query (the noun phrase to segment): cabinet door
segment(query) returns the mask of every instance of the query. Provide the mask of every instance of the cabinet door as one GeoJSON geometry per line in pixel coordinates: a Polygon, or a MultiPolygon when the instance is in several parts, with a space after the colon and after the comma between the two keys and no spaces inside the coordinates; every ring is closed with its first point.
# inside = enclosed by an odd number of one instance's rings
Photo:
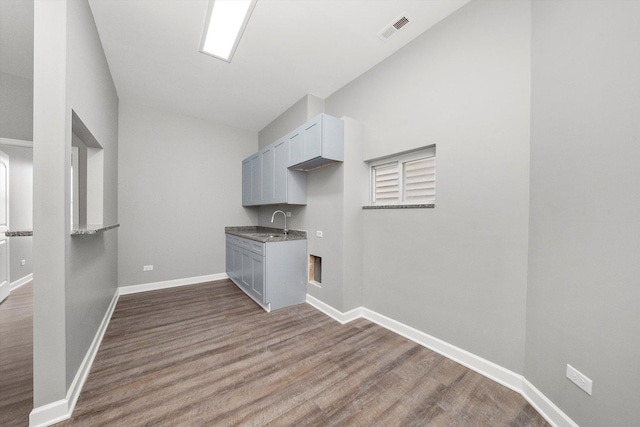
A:
{"type": "Polygon", "coordinates": [[[227,237],[225,256],[225,270],[228,276],[230,277],[232,276],[233,264],[233,252],[232,245],[229,241],[229,238],[227,237]]]}
{"type": "Polygon", "coordinates": [[[261,191],[262,167],[261,157],[259,153],[258,153],[250,158],[251,166],[251,204],[254,205],[260,204],[262,199],[261,191]]]}
{"type": "Polygon", "coordinates": [[[274,203],[287,203],[287,177],[289,170],[287,169],[289,156],[288,142],[285,138],[275,144],[272,150],[274,154],[274,203]]]}
{"type": "Polygon", "coordinates": [[[252,265],[251,263],[252,273],[252,284],[251,288],[255,296],[262,302],[266,302],[265,297],[265,278],[264,269],[265,265],[264,261],[265,259],[263,256],[253,253],[252,252],[251,257],[252,265]]]}
{"type": "Polygon", "coordinates": [[[274,202],[275,195],[274,188],[275,173],[274,162],[274,147],[268,147],[260,153],[262,160],[262,197],[261,202],[264,204],[269,204],[274,202]]]}
{"type": "Polygon", "coordinates": [[[242,161],[242,205],[247,206],[251,205],[251,184],[252,186],[251,177],[251,163],[250,159],[242,161]]]}
{"type": "Polygon", "coordinates": [[[302,161],[313,159],[322,155],[322,122],[320,117],[315,120],[304,125],[304,155],[302,161]]]}
{"type": "Polygon", "coordinates": [[[233,261],[232,259],[233,264],[231,277],[236,283],[240,282],[241,275],[242,269],[242,260],[241,249],[237,246],[233,245],[232,247],[233,261]]]}
{"type": "Polygon", "coordinates": [[[251,290],[253,282],[253,268],[252,253],[243,249],[241,253],[242,262],[241,260],[242,268],[241,275],[240,279],[241,285],[247,289],[251,290]]]}
{"type": "Polygon", "coordinates": [[[322,128],[323,124],[322,120],[322,116],[318,116],[300,127],[288,136],[289,140],[289,159],[288,166],[290,167],[321,156],[322,154],[322,128]]]}
{"type": "Polygon", "coordinates": [[[300,128],[288,136],[289,148],[289,160],[288,165],[294,165],[304,161],[304,137],[303,128],[300,128]]]}

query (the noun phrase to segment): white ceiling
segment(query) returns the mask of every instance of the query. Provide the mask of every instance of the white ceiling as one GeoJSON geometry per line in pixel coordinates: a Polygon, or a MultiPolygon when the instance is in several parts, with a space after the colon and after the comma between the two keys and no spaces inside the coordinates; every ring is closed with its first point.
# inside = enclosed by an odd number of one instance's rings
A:
{"type": "Polygon", "coordinates": [[[257,132],[307,93],[325,98],[372,67],[470,0],[259,0],[231,63],[226,62],[198,53],[208,0],[89,0],[120,99],[170,109],[189,115],[215,120],[257,132]],[[413,21],[387,42],[381,41],[375,34],[405,11],[413,21]]]}
{"type": "MultiPolygon", "coordinates": [[[[188,115],[216,121],[257,132],[307,93],[324,99],[393,53],[470,0],[259,0],[231,63],[225,62],[200,53],[199,48],[208,0],[89,0],[94,17],[120,99],[171,110],[188,115]],[[404,12],[412,22],[385,43],[375,35],[404,12]]],[[[29,0],[0,0],[0,71],[31,78],[33,70],[33,2],[29,0]]]]}

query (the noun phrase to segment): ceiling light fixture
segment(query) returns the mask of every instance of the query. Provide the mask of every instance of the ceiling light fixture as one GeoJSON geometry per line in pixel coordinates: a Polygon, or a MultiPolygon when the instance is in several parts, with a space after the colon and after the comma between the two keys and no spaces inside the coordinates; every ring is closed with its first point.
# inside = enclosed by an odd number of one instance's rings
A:
{"type": "Polygon", "coordinates": [[[210,0],[202,39],[200,47],[201,52],[226,61],[230,62],[235,51],[257,1],[258,0],[210,0]]]}

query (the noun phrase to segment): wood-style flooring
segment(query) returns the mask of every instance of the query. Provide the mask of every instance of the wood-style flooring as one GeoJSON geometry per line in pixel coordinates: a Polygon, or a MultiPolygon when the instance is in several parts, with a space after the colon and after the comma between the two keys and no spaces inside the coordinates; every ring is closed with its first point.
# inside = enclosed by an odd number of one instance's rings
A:
{"type": "Polygon", "coordinates": [[[306,304],[269,313],[264,312],[229,281],[225,280],[186,287],[121,296],[72,418],[60,424],[64,426],[224,426],[233,425],[264,426],[547,426],[545,420],[518,394],[458,364],[366,320],[359,320],[342,325],[306,304]]]}
{"type": "Polygon", "coordinates": [[[33,324],[32,284],[28,283],[13,291],[7,299],[0,303],[0,427],[24,427],[29,425],[29,415],[33,406],[32,378],[33,324]]]}

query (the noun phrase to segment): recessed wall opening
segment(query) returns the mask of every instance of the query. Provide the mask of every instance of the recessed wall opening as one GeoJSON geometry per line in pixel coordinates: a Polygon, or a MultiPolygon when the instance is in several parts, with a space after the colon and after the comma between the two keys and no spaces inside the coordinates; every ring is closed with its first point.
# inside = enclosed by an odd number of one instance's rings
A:
{"type": "Polygon", "coordinates": [[[103,205],[104,167],[103,148],[75,112],[72,112],[71,177],[71,228],[81,227],[91,224],[103,224],[103,205]]]}
{"type": "Polygon", "coordinates": [[[322,284],[322,258],[318,256],[314,255],[309,255],[309,282],[317,284],[322,284]]]}

